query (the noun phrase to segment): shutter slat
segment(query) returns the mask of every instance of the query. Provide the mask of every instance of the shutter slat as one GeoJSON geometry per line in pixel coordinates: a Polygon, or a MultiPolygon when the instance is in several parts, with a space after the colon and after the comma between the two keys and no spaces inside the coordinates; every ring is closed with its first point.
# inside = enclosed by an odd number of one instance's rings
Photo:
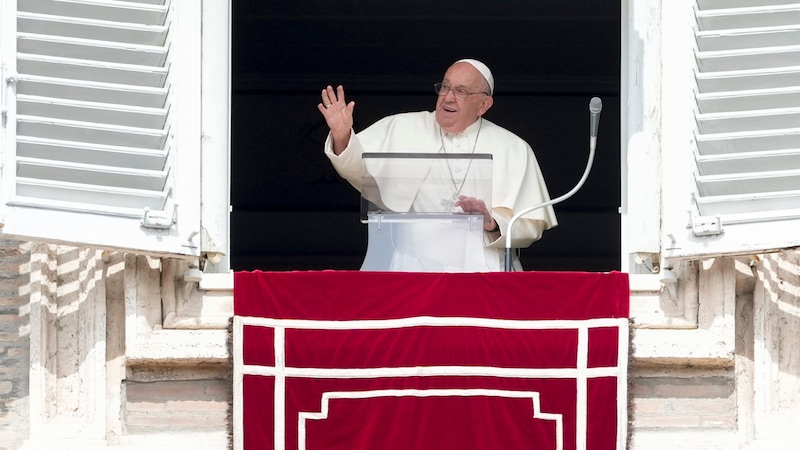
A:
{"type": "Polygon", "coordinates": [[[774,4],[776,2],[763,2],[762,6],[703,10],[697,12],[697,21],[701,30],[721,30],[789,25],[800,23],[800,7],[796,4],[774,4]]]}
{"type": "Polygon", "coordinates": [[[41,120],[52,118],[103,124],[119,125],[140,128],[163,129],[167,119],[167,110],[160,108],[151,108],[133,107],[103,103],[48,98],[23,95],[18,95],[18,114],[37,117],[41,120]]]}
{"type": "Polygon", "coordinates": [[[748,48],[761,48],[775,46],[787,46],[796,45],[800,40],[800,26],[796,25],[789,26],[754,28],[720,31],[699,32],[697,36],[698,50],[703,51],[727,51],[748,48]]]}
{"type": "Polygon", "coordinates": [[[714,92],[706,94],[697,94],[698,110],[703,114],[710,113],[736,111],[743,110],[747,111],[762,110],[768,110],[797,107],[800,103],[800,86],[793,86],[788,88],[768,89],[761,89],[733,92],[714,92]]]}
{"type": "Polygon", "coordinates": [[[698,130],[703,134],[755,131],[800,128],[800,108],[789,108],[769,110],[746,110],[740,104],[741,110],[704,114],[697,114],[698,130]]]}
{"type": "Polygon", "coordinates": [[[721,72],[703,73],[697,73],[697,85],[701,94],[712,92],[729,92],[762,89],[796,87],[800,78],[800,64],[796,64],[792,66],[777,68],[759,68],[748,70],[734,70],[721,72]]]}
{"type": "Polygon", "coordinates": [[[800,45],[786,46],[752,49],[719,51],[698,52],[698,69],[703,72],[717,72],[737,70],[757,69],[766,67],[775,68],[796,66],[800,58],[800,45]]]}
{"type": "Polygon", "coordinates": [[[800,129],[780,129],[776,130],[753,132],[740,132],[697,135],[697,145],[702,148],[702,155],[766,151],[775,151],[796,148],[800,139],[800,129]]]}
{"type": "Polygon", "coordinates": [[[702,10],[710,10],[730,8],[756,7],[759,6],[772,6],[796,4],[798,0],[697,0],[698,7],[702,10]]]}
{"type": "Polygon", "coordinates": [[[64,182],[87,184],[98,186],[135,189],[160,192],[164,190],[169,175],[169,171],[138,170],[92,164],[86,164],[70,163],[58,161],[18,157],[17,175],[24,178],[64,182]]]}
{"type": "Polygon", "coordinates": [[[764,172],[754,172],[731,174],[703,175],[695,176],[700,196],[710,196],[737,195],[769,193],[784,191],[800,190],[800,169],[787,170],[764,172]]]}
{"type": "Polygon", "coordinates": [[[122,105],[155,108],[161,108],[165,106],[169,89],[168,87],[155,87],[124,85],[108,83],[30,75],[19,75],[17,83],[17,94],[64,99],[83,100],[91,102],[104,102],[122,105]]]}
{"type": "Polygon", "coordinates": [[[165,64],[167,57],[167,50],[163,47],[136,45],[126,45],[103,41],[45,36],[32,34],[20,34],[17,41],[18,51],[22,53],[34,54],[72,59],[84,59],[91,54],[92,61],[115,63],[140,66],[161,67],[165,64]]]}
{"type": "Polygon", "coordinates": [[[152,149],[160,149],[165,145],[168,134],[168,130],[158,130],[91,123],[58,119],[45,119],[28,116],[18,116],[17,125],[20,138],[28,136],[68,141],[87,142],[95,144],[118,146],[128,146],[152,149]]]}
{"type": "Polygon", "coordinates": [[[113,63],[104,63],[87,60],[83,60],[26,54],[18,54],[18,69],[21,73],[35,75],[108,83],[123,84],[136,86],[163,87],[167,81],[168,67],[155,67],[113,63]]]}
{"type": "Polygon", "coordinates": [[[133,189],[105,187],[101,188],[95,185],[51,181],[45,182],[41,180],[19,177],[17,183],[20,197],[24,198],[24,202],[36,204],[46,207],[56,207],[67,208],[69,204],[73,209],[93,211],[99,205],[109,208],[113,211],[128,209],[127,214],[133,217],[141,217],[143,209],[162,210],[167,201],[167,194],[155,191],[138,191],[133,189]]]}
{"type": "Polygon", "coordinates": [[[96,19],[124,23],[153,24],[164,24],[168,10],[165,5],[127,2],[122,1],[84,0],[18,0],[18,11],[33,13],[48,14],[69,17],[90,17],[96,19]]]}
{"type": "Polygon", "coordinates": [[[698,156],[697,161],[698,170],[701,175],[715,175],[748,173],[754,171],[760,172],[777,171],[787,168],[800,167],[800,142],[797,149],[768,152],[760,152],[714,155],[707,156],[703,155],[698,156]]]}
{"type": "Polygon", "coordinates": [[[20,136],[17,141],[17,156],[46,160],[93,164],[112,167],[131,168],[136,168],[144,170],[165,170],[169,150],[163,149],[152,150],[148,149],[94,144],[83,142],[74,142],[33,137],[20,136]]]}
{"type": "Polygon", "coordinates": [[[95,40],[101,37],[103,41],[117,43],[157,46],[164,46],[168,35],[168,26],[162,24],[156,25],[142,25],[112,22],[89,19],[55,16],[44,14],[33,14],[19,13],[18,18],[18,34],[38,34],[66,38],[78,38],[95,40]]]}
{"type": "Polygon", "coordinates": [[[727,222],[757,222],[771,219],[774,217],[782,219],[798,218],[800,212],[797,208],[800,203],[800,191],[793,192],[768,193],[745,195],[729,195],[713,197],[701,197],[696,199],[699,209],[709,216],[719,215],[724,216],[727,222]],[[747,217],[740,217],[746,213],[747,217]]]}

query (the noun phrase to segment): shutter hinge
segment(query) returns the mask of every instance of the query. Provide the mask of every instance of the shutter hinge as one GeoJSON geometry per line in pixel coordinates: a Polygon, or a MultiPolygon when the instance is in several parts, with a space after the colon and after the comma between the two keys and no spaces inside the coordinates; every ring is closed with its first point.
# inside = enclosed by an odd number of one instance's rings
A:
{"type": "Polygon", "coordinates": [[[722,234],[723,230],[720,215],[712,216],[697,216],[691,215],[691,223],[692,233],[696,236],[709,236],[722,234]]]}
{"type": "Polygon", "coordinates": [[[141,225],[146,228],[163,229],[170,229],[177,221],[177,209],[178,205],[176,203],[171,214],[167,211],[153,211],[148,208],[144,209],[141,225]]]}
{"type": "Polygon", "coordinates": [[[7,124],[8,116],[8,104],[11,96],[9,92],[17,82],[17,76],[12,74],[8,75],[6,74],[7,70],[5,65],[0,66],[0,67],[0,79],[2,79],[2,86],[0,86],[0,119],[4,128],[7,124]]]}

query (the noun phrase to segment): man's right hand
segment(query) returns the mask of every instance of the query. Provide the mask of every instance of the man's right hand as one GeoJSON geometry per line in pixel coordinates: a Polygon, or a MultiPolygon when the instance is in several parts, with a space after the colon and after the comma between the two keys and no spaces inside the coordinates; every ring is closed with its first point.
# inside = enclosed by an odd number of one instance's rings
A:
{"type": "Polygon", "coordinates": [[[346,103],[343,86],[339,85],[335,92],[331,85],[321,91],[321,103],[317,106],[324,117],[331,132],[334,153],[338,155],[347,147],[353,125],[353,114],[355,102],[346,103]]]}

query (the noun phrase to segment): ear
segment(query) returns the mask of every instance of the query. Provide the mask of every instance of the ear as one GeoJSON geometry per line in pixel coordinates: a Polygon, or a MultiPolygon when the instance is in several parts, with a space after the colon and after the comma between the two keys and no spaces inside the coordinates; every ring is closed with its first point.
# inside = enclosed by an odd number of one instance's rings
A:
{"type": "Polygon", "coordinates": [[[478,112],[478,115],[481,116],[487,112],[490,109],[493,104],[493,97],[486,95],[488,96],[484,96],[484,98],[481,104],[481,106],[478,112]]]}

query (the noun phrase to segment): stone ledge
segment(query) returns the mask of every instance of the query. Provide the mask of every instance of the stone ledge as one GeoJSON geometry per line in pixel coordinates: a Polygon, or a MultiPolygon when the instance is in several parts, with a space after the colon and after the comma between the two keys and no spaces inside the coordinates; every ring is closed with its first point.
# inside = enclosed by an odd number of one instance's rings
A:
{"type": "Polygon", "coordinates": [[[634,335],[631,351],[634,365],[654,365],[658,366],[673,365],[681,365],[715,367],[731,367],[734,363],[734,342],[727,342],[718,335],[702,330],[639,329],[632,331],[634,335]]]}
{"type": "Polygon", "coordinates": [[[150,333],[146,339],[137,340],[135,348],[129,348],[126,354],[127,365],[169,363],[178,365],[185,364],[195,364],[207,362],[228,362],[229,358],[228,345],[228,330],[158,330],[150,333]]]}
{"type": "Polygon", "coordinates": [[[694,430],[683,428],[652,430],[636,429],[634,425],[634,436],[628,447],[638,450],[663,450],[668,442],[667,448],[674,449],[713,450],[732,450],[741,448],[741,436],[734,429],[710,430],[706,428],[694,430]]]}
{"type": "Polygon", "coordinates": [[[176,302],[176,311],[168,313],[164,319],[162,325],[164,329],[184,330],[212,329],[223,330],[228,328],[233,312],[233,272],[219,274],[211,273],[204,274],[195,291],[184,301],[176,302]]]}
{"type": "Polygon", "coordinates": [[[154,433],[130,435],[123,436],[118,444],[112,444],[104,440],[82,439],[33,439],[26,441],[19,450],[50,450],[56,448],[62,450],[86,450],[105,449],[148,450],[216,450],[229,448],[229,438],[226,430],[210,432],[194,432],[154,433]]]}

